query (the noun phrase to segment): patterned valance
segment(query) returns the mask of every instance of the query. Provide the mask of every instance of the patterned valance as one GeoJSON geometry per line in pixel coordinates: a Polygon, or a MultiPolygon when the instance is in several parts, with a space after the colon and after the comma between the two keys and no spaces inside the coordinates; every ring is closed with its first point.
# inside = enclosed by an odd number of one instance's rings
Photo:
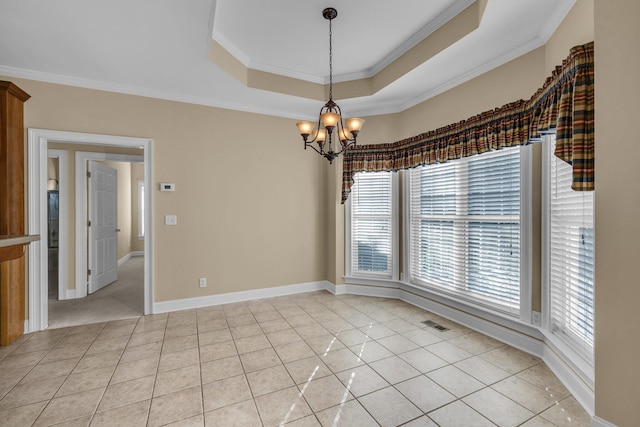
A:
{"type": "Polygon", "coordinates": [[[573,189],[579,191],[589,191],[594,189],[594,77],[593,42],[585,45],[572,48],[569,56],[546,80],[544,84],[528,101],[520,100],[480,114],[469,119],[393,143],[363,145],[351,148],[344,154],[343,167],[342,204],[347,200],[355,173],[362,171],[395,171],[467,157],[498,149],[540,141],[542,134],[556,131],[556,156],[573,166],[573,189]]]}

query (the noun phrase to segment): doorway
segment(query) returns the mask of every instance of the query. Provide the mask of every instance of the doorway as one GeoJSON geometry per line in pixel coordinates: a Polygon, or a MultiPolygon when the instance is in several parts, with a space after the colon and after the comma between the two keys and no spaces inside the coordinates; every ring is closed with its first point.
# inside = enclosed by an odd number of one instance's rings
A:
{"type": "MultiPolygon", "coordinates": [[[[142,149],[143,153],[141,159],[144,165],[143,178],[140,180],[147,188],[151,180],[151,139],[35,129],[28,129],[28,147],[29,175],[28,179],[29,195],[28,205],[30,233],[43,235],[48,231],[47,198],[47,149],[49,143],[56,143],[63,147],[67,144],[76,144],[107,147],[112,151],[114,147],[142,149]]],[[[29,248],[29,280],[28,319],[25,326],[25,331],[30,332],[46,329],[48,325],[48,240],[44,238],[29,248]]],[[[148,191],[144,193],[144,211],[143,222],[147,225],[144,241],[144,257],[140,261],[144,266],[143,314],[151,314],[153,310],[152,281],[152,192],[148,191]]],[[[86,160],[93,155],[105,156],[104,152],[85,155],[76,160],[76,181],[84,184],[85,190],[78,192],[85,200],[75,202],[75,235],[74,242],[77,248],[86,248],[87,240],[86,218],[86,205],[80,202],[86,202],[86,179],[78,179],[86,175],[86,160]]],[[[86,251],[76,251],[75,280],[75,289],[65,290],[73,296],[87,295],[87,270],[86,251]]],[[[60,263],[62,269],[65,263],[60,263]]]]}

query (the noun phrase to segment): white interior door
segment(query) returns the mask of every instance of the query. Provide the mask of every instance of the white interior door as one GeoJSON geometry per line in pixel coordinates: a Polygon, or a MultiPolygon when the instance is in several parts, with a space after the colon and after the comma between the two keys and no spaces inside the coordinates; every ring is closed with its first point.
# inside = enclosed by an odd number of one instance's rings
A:
{"type": "Polygon", "coordinates": [[[89,168],[90,176],[88,180],[89,204],[89,217],[90,223],[89,228],[88,257],[90,274],[89,279],[88,293],[93,293],[105,286],[117,280],[118,276],[117,263],[117,171],[114,169],[97,162],[89,161],[89,168]]]}

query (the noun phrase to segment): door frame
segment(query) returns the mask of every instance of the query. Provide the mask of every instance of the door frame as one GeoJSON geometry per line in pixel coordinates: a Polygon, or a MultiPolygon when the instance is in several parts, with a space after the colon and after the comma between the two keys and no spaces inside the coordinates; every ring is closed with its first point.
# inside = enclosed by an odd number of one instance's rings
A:
{"type": "Polygon", "coordinates": [[[81,152],[79,151],[75,153],[75,172],[76,206],[75,214],[76,222],[76,230],[75,234],[76,238],[75,264],[76,268],[76,298],[82,298],[87,296],[88,283],[91,279],[87,278],[88,262],[88,250],[82,251],[78,248],[87,247],[88,237],[88,184],[86,179],[88,170],[88,161],[107,161],[137,163],[144,162],[144,156],[103,153],[89,152],[81,152]]]}
{"type": "MultiPolygon", "coordinates": [[[[145,187],[150,189],[152,180],[152,139],[109,135],[95,134],[28,128],[28,226],[29,234],[42,235],[47,232],[47,172],[48,142],[97,145],[143,149],[145,187]]],[[[48,325],[48,275],[47,244],[42,239],[29,245],[28,280],[28,318],[25,322],[25,332],[33,332],[46,329],[48,325]]],[[[152,275],[153,255],[153,202],[152,191],[145,191],[145,219],[148,229],[145,236],[144,279],[144,314],[153,314],[153,279],[152,275]]]]}
{"type": "MultiPolygon", "coordinates": [[[[68,178],[67,174],[68,156],[68,152],[63,150],[53,149],[47,149],[47,158],[54,158],[58,159],[58,172],[59,216],[58,225],[59,229],[58,252],[58,300],[65,300],[73,297],[73,294],[71,294],[61,285],[67,282],[67,270],[68,264],[67,229],[68,225],[66,220],[62,221],[61,218],[67,218],[67,201],[68,193],[67,182],[68,178]]],[[[44,241],[42,234],[41,241],[44,241]]]]}

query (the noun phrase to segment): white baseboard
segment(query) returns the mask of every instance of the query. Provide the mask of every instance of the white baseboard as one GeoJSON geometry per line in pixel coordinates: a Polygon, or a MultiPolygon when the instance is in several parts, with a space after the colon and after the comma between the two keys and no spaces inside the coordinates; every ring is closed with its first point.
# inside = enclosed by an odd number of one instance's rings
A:
{"type": "Polygon", "coordinates": [[[591,427],[617,427],[616,425],[607,421],[596,416],[592,417],[591,427]]]}
{"type": "Polygon", "coordinates": [[[119,260],[118,259],[117,266],[119,267],[121,266],[132,257],[139,256],[144,256],[144,251],[133,251],[131,252],[130,252],[119,260]]]}
{"type": "Polygon", "coordinates": [[[153,313],[155,314],[225,304],[275,297],[322,290],[328,290],[331,292],[334,285],[327,281],[319,281],[298,284],[236,292],[175,300],[158,302],[153,304],[153,313]]]}

